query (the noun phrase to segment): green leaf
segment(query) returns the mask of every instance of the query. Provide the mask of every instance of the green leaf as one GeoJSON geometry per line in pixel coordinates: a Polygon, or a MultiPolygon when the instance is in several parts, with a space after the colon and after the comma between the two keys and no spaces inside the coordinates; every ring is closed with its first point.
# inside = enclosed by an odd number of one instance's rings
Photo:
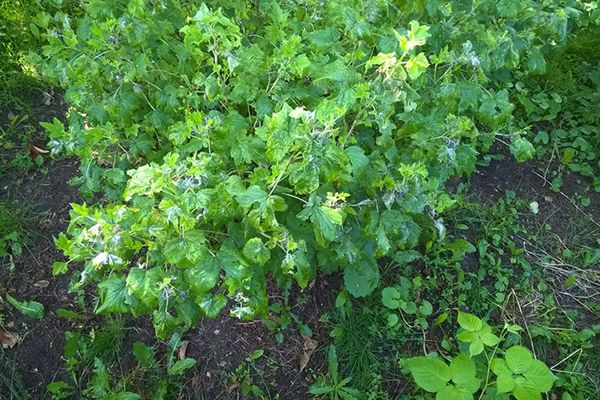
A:
{"type": "Polygon", "coordinates": [[[451,385],[447,385],[436,394],[436,400],[473,400],[473,395],[467,392],[463,389],[451,385]]]}
{"type": "Polygon", "coordinates": [[[147,270],[140,268],[131,268],[127,277],[126,282],[128,293],[147,306],[153,308],[158,306],[159,296],[159,285],[166,276],[165,272],[158,268],[154,268],[147,270]]]}
{"type": "Polygon", "coordinates": [[[380,275],[378,266],[376,262],[369,262],[363,260],[346,267],[344,271],[344,283],[349,293],[356,297],[364,297],[370,294],[379,284],[380,275]]]}
{"type": "Polygon", "coordinates": [[[114,275],[98,284],[98,290],[100,294],[100,302],[99,306],[96,310],[97,313],[123,313],[130,310],[129,303],[130,297],[128,291],[125,277],[114,275]]]}
{"type": "Polygon", "coordinates": [[[201,295],[214,288],[217,284],[219,280],[221,269],[217,258],[211,256],[204,260],[198,263],[193,267],[185,270],[184,275],[187,281],[193,294],[197,296],[201,295]]]}
{"type": "Polygon", "coordinates": [[[418,21],[410,21],[410,28],[407,33],[407,36],[401,36],[398,32],[394,32],[399,43],[401,50],[405,53],[417,47],[425,44],[427,39],[431,36],[428,32],[429,27],[425,25],[420,25],[418,21]]]}
{"type": "Polygon", "coordinates": [[[271,255],[270,250],[264,246],[262,240],[259,238],[250,238],[246,243],[243,250],[243,255],[250,261],[256,262],[259,265],[263,265],[270,259],[271,255]]]}
{"type": "Polygon", "coordinates": [[[210,295],[205,297],[199,297],[196,301],[200,307],[207,317],[211,318],[215,318],[219,313],[227,304],[227,298],[221,294],[218,294],[215,296],[210,295]]]}
{"type": "Polygon", "coordinates": [[[477,381],[476,376],[476,366],[474,361],[464,354],[460,354],[451,361],[450,366],[451,377],[453,382],[458,386],[467,386],[473,382],[477,381]]]}
{"type": "Polygon", "coordinates": [[[484,349],[484,345],[482,341],[478,338],[477,339],[476,339],[470,344],[469,349],[470,354],[472,357],[482,353],[484,349]]]}
{"type": "Polygon", "coordinates": [[[546,71],[546,62],[543,55],[541,51],[538,47],[532,47],[529,52],[527,63],[529,71],[533,74],[544,74],[546,71]]]}
{"type": "Polygon", "coordinates": [[[141,367],[148,368],[152,367],[155,363],[154,354],[154,347],[148,346],[143,343],[138,341],[133,344],[133,353],[141,367]]]}
{"type": "Polygon", "coordinates": [[[68,319],[81,320],[85,319],[83,315],[77,312],[70,310],[61,308],[56,310],[56,314],[60,317],[68,319]]]}
{"type": "Polygon", "coordinates": [[[6,293],[6,297],[9,303],[13,306],[20,312],[28,317],[36,319],[40,319],[44,317],[45,310],[43,304],[33,301],[19,301],[6,293]]]}
{"type": "Polygon", "coordinates": [[[521,346],[513,346],[506,351],[505,356],[506,363],[511,371],[516,374],[521,374],[527,371],[530,367],[533,361],[533,358],[530,350],[525,347],[521,346]]]}
{"type": "Polygon", "coordinates": [[[392,287],[388,287],[383,289],[382,294],[382,302],[384,306],[390,309],[396,309],[400,307],[401,294],[396,288],[392,287]]]}
{"type": "Polygon", "coordinates": [[[319,243],[324,245],[324,242],[320,237],[332,242],[335,239],[337,227],[343,225],[343,214],[341,210],[332,208],[324,205],[318,206],[316,205],[317,199],[313,196],[304,209],[298,214],[298,218],[305,220],[309,219],[314,225],[315,234],[319,243]]]}
{"type": "Polygon", "coordinates": [[[497,392],[500,393],[507,393],[511,392],[514,388],[516,382],[512,375],[513,374],[504,374],[504,373],[499,375],[498,374],[496,383],[497,387],[497,392]]]}
{"type": "Polygon", "coordinates": [[[55,262],[52,267],[53,273],[52,271],[53,276],[55,276],[63,274],[67,272],[68,272],[68,264],[65,262],[55,262]]]}
{"type": "Polygon", "coordinates": [[[483,343],[487,346],[492,347],[498,344],[500,340],[500,338],[499,337],[495,335],[490,333],[487,333],[480,336],[483,343]]]}
{"type": "Polygon", "coordinates": [[[467,331],[471,332],[475,332],[480,330],[483,326],[483,322],[477,317],[471,314],[458,311],[458,322],[460,326],[467,331]]]}
{"type": "Polygon", "coordinates": [[[529,366],[529,368],[524,372],[524,376],[533,384],[538,391],[543,392],[547,392],[551,390],[553,386],[554,382],[556,378],[552,373],[548,367],[540,360],[534,359],[529,366]]]}
{"type": "Polygon", "coordinates": [[[397,314],[392,314],[391,312],[388,316],[387,321],[388,319],[388,326],[391,327],[392,327],[396,326],[399,321],[399,318],[397,314]]]}
{"type": "Polygon", "coordinates": [[[523,162],[532,159],[535,154],[535,149],[533,145],[527,140],[517,135],[512,141],[510,147],[511,152],[518,162],[523,162]]]}
{"type": "Polygon", "coordinates": [[[256,203],[261,204],[266,202],[268,198],[268,194],[258,186],[251,186],[235,196],[236,201],[244,208],[249,208],[256,203]]]}
{"type": "Polygon", "coordinates": [[[174,376],[181,375],[187,370],[191,368],[196,365],[196,360],[191,358],[186,358],[182,360],[179,360],[172,365],[168,367],[168,373],[170,376],[174,376]]]}
{"type": "Polygon", "coordinates": [[[189,231],[184,234],[184,237],[177,237],[169,240],[165,246],[163,251],[166,261],[171,264],[181,268],[185,268],[190,267],[203,259],[209,255],[208,249],[204,244],[206,240],[203,234],[197,231],[189,231]]]}
{"type": "Polygon", "coordinates": [[[140,400],[141,396],[135,393],[131,392],[123,392],[111,395],[106,399],[109,400],[140,400]]]}
{"type": "Polygon", "coordinates": [[[337,382],[338,378],[338,361],[336,349],[334,345],[330,345],[329,347],[328,354],[328,369],[330,377],[334,382],[337,382]]]}
{"type": "Polygon", "coordinates": [[[516,18],[523,7],[523,4],[527,4],[519,0],[499,0],[497,7],[499,14],[504,17],[511,18],[516,18]]]}
{"type": "Polygon", "coordinates": [[[62,122],[58,118],[54,117],[52,123],[44,122],[40,122],[40,124],[48,133],[50,138],[57,139],[63,138],[66,134],[64,126],[62,122]]]}
{"type": "Polygon", "coordinates": [[[474,340],[478,338],[478,336],[476,333],[467,331],[463,331],[461,332],[460,332],[456,335],[458,340],[459,340],[466,343],[470,343],[474,341],[474,340]]]}
{"type": "Polygon", "coordinates": [[[406,62],[405,67],[406,71],[411,79],[414,80],[418,79],[426,70],[429,65],[427,58],[423,53],[420,53],[416,56],[411,58],[406,62]]]}
{"type": "Polygon", "coordinates": [[[512,392],[513,396],[518,400],[541,400],[542,398],[540,391],[536,387],[530,380],[524,377],[517,377],[515,380],[515,386],[512,392]]]}
{"type": "Polygon", "coordinates": [[[426,391],[434,393],[439,391],[444,388],[451,378],[450,368],[439,358],[416,357],[408,360],[406,364],[413,377],[417,385],[426,391]]]}
{"type": "Polygon", "coordinates": [[[419,308],[419,312],[421,315],[426,317],[431,315],[433,312],[433,308],[432,304],[428,301],[427,300],[423,300],[420,305],[419,308]]]}

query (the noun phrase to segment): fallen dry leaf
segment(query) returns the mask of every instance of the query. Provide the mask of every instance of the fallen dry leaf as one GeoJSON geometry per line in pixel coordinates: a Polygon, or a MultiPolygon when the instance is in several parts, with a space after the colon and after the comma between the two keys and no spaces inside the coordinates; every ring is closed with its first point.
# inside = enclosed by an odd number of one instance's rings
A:
{"type": "Polygon", "coordinates": [[[303,346],[303,350],[299,357],[300,371],[301,373],[305,369],[318,345],[317,341],[307,336],[303,336],[304,341],[303,346]]]}
{"type": "Polygon", "coordinates": [[[29,144],[28,146],[28,150],[32,158],[36,158],[37,156],[49,154],[49,151],[47,150],[42,149],[32,144],[29,144]]]}
{"type": "Polygon", "coordinates": [[[18,333],[13,331],[6,331],[2,329],[0,329],[0,343],[4,349],[11,348],[15,346],[19,341],[20,338],[18,333]]]}
{"type": "Polygon", "coordinates": [[[238,382],[234,382],[228,386],[227,391],[228,393],[232,393],[240,387],[240,383],[238,382]]]}
{"type": "Polygon", "coordinates": [[[186,358],[186,354],[189,343],[189,341],[187,340],[185,340],[181,342],[181,347],[179,348],[178,355],[179,360],[182,360],[186,358]]]}
{"type": "Polygon", "coordinates": [[[42,288],[47,288],[49,286],[50,282],[47,280],[40,280],[34,284],[35,287],[42,288]]]}
{"type": "Polygon", "coordinates": [[[553,198],[549,196],[544,196],[543,198],[545,199],[543,200],[549,203],[553,202],[553,198]]]}

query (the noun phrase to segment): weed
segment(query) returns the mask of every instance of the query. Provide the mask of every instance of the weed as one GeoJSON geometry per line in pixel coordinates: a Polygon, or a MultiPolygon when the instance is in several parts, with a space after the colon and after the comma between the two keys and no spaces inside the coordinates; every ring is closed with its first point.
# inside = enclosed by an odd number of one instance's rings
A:
{"type": "Polygon", "coordinates": [[[11,259],[20,256],[27,245],[30,234],[27,225],[29,214],[27,210],[11,202],[0,201],[0,260],[11,259]]]}
{"type": "Polygon", "coordinates": [[[328,376],[321,375],[314,384],[309,389],[309,393],[319,396],[321,398],[333,400],[358,400],[361,396],[361,392],[358,390],[350,386],[352,380],[351,376],[344,378],[340,377],[338,368],[339,366],[335,346],[331,345],[329,348],[327,357],[328,365],[328,376]]]}

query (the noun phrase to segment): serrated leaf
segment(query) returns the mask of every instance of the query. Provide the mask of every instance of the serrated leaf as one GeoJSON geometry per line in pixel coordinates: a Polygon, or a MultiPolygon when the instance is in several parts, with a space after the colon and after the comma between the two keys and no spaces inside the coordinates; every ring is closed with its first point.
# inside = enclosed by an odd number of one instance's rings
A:
{"type": "Polygon", "coordinates": [[[186,358],[182,360],[179,360],[172,365],[168,367],[168,373],[170,376],[174,376],[181,375],[186,371],[196,365],[196,360],[195,360],[191,358],[186,358]]]}
{"type": "Polygon", "coordinates": [[[512,392],[513,396],[518,400],[541,400],[542,398],[540,391],[536,387],[531,381],[526,378],[522,377],[517,377],[515,380],[515,386],[512,392]]]}
{"type": "Polygon", "coordinates": [[[451,377],[453,382],[458,386],[464,387],[468,386],[474,382],[478,381],[476,378],[476,366],[474,361],[464,354],[460,354],[451,361],[450,366],[451,377]]]}
{"type": "Polygon", "coordinates": [[[235,196],[236,201],[244,208],[249,208],[256,203],[260,204],[266,202],[268,198],[268,194],[258,186],[250,186],[250,187],[236,195],[235,196]]]}
{"type": "Polygon", "coordinates": [[[6,294],[7,301],[20,312],[28,317],[36,319],[40,319],[44,317],[45,311],[43,304],[35,301],[19,301],[14,298],[8,294],[6,294]]]}
{"type": "Polygon", "coordinates": [[[198,263],[193,267],[185,270],[184,275],[187,281],[193,294],[197,296],[201,295],[215,287],[219,280],[221,270],[218,260],[214,257],[211,256],[206,259],[198,263]]]}
{"type": "Polygon", "coordinates": [[[546,392],[550,391],[553,386],[554,382],[556,378],[552,373],[548,367],[540,360],[534,359],[527,370],[523,375],[541,392],[546,392]]]}
{"type": "Polygon", "coordinates": [[[158,306],[158,297],[160,292],[158,286],[166,275],[165,272],[158,268],[154,268],[147,270],[140,268],[131,268],[127,277],[126,282],[128,293],[147,306],[153,308],[158,306]]]}
{"type": "Polygon", "coordinates": [[[417,385],[426,391],[434,393],[439,391],[444,388],[451,378],[450,368],[440,358],[417,357],[407,360],[406,364],[413,377],[417,385]]]}
{"type": "Polygon", "coordinates": [[[314,225],[315,234],[319,243],[324,244],[324,242],[321,237],[329,241],[333,241],[335,238],[337,227],[343,225],[343,214],[341,210],[332,208],[324,205],[317,206],[316,203],[317,199],[311,196],[311,200],[298,215],[298,218],[305,220],[310,220],[314,225]]]}
{"type": "Polygon", "coordinates": [[[507,393],[511,392],[514,388],[516,383],[514,378],[513,378],[512,374],[504,374],[504,373],[499,375],[498,374],[496,383],[497,387],[497,392],[500,393],[507,393]]]}
{"type": "Polygon", "coordinates": [[[130,298],[126,284],[126,279],[122,276],[118,276],[114,275],[106,279],[98,284],[98,290],[100,294],[100,302],[99,306],[96,310],[97,313],[123,313],[129,311],[130,308],[128,304],[130,298]]]}
{"type": "Polygon", "coordinates": [[[246,243],[243,250],[243,255],[250,261],[254,262],[259,265],[263,265],[270,259],[271,255],[270,250],[264,246],[262,240],[259,238],[250,238],[246,243]]]}
{"type": "Polygon", "coordinates": [[[533,357],[529,349],[525,347],[521,346],[513,346],[506,351],[505,356],[505,360],[507,365],[512,372],[516,374],[521,374],[527,371],[530,367],[533,361],[533,357]]]}
{"type": "Polygon", "coordinates": [[[426,70],[429,65],[427,58],[423,53],[420,53],[416,56],[411,58],[406,62],[405,67],[406,71],[411,79],[414,80],[418,79],[426,70]]]}
{"type": "Polygon", "coordinates": [[[219,313],[226,305],[227,301],[226,297],[221,294],[217,294],[216,296],[208,295],[208,296],[197,298],[196,302],[200,307],[207,317],[211,318],[215,318],[219,313]]]}
{"type": "Polygon", "coordinates": [[[452,385],[448,385],[436,393],[436,400],[473,400],[473,396],[471,393],[467,392],[463,389],[456,387],[452,385]]]}
{"type": "Polygon", "coordinates": [[[489,347],[493,347],[499,343],[500,339],[499,337],[493,334],[489,333],[484,333],[486,334],[481,335],[481,339],[484,344],[489,347]]]}
{"type": "Polygon", "coordinates": [[[535,149],[533,145],[527,140],[519,136],[512,140],[510,147],[511,152],[518,162],[523,162],[532,159],[535,154],[535,149]]]}
{"type": "Polygon", "coordinates": [[[471,314],[459,311],[457,320],[460,326],[467,331],[471,332],[475,332],[480,330],[483,326],[482,320],[475,316],[471,314]]]}

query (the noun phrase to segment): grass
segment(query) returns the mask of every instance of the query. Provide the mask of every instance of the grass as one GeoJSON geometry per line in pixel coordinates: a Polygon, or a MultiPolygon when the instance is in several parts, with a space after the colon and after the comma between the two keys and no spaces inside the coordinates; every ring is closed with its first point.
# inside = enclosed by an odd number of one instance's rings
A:
{"type": "Polygon", "coordinates": [[[40,47],[40,39],[31,32],[30,25],[32,18],[41,10],[39,0],[0,0],[0,19],[3,23],[0,27],[0,50],[3,55],[0,59],[0,101],[0,110],[29,110],[29,103],[27,99],[36,91],[43,87],[40,81],[32,74],[32,70],[25,60],[26,52],[40,47]]]}
{"type": "Polygon", "coordinates": [[[26,400],[30,398],[29,394],[22,381],[21,377],[17,371],[14,364],[4,356],[4,351],[0,346],[0,365],[3,365],[0,369],[0,400],[26,400]]]}

